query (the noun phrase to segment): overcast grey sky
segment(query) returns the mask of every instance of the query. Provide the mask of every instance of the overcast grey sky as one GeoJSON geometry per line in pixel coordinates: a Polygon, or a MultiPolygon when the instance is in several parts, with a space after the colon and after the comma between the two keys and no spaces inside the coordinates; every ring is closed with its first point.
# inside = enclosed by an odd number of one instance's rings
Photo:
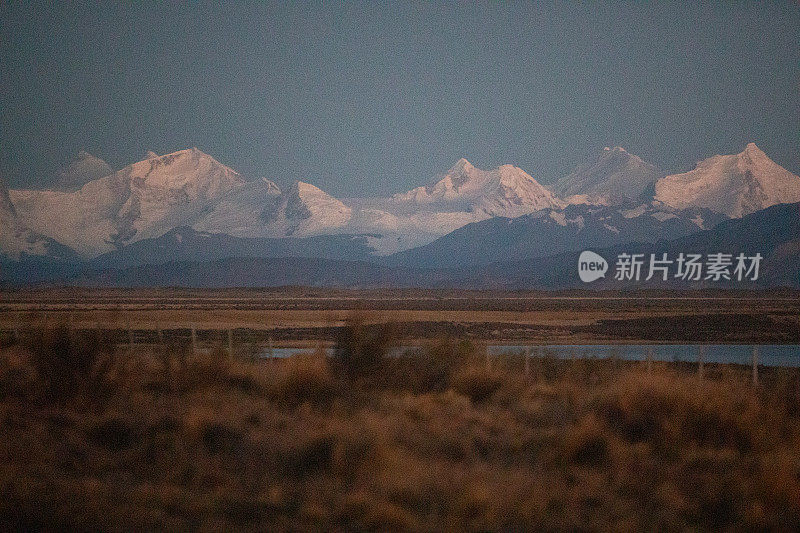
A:
{"type": "Polygon", "coordinates": [[[394,193],[424,183],[463,156],[482,168],[511,162],[545,183],[567,173],[591,152],[607,145],[620,145],[666,170],[684,170],[711,154],[738,152],[751,140],[787,169],[800,174],[800,3],[788,2],[750,3],[584,3],[336,3],[189,5],[163,4],[60,6],[0,6],[0,72],[1,78],[0,173],[12,187],[39,184],[83,148],[118,168],[142,158],[148,148],[160,153],[196,146],[250,177],[267,176],[282,185],[301,178],[339,196],[394,193]]]}

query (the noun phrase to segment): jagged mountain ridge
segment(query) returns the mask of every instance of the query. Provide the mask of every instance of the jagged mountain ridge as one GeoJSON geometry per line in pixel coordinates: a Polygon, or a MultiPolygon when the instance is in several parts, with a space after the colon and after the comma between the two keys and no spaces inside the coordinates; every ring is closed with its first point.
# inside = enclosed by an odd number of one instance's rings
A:
{"type": "Polygon", "coordinates": [[[15,190],[10,193],[23,221],[38,231],[74,249],[84,257],[91,258],[143,239],[156,238],[177,227],[189,226],[199,231],[228,234],[236,237],[279,238],[345,234],[367,234],[370,246],[377,254],[386,254],[427,243],[465,224],[497,215],[516,216],[546,207],[561,208],[564,204],[522,170],[507,164],[489,172],[479,169],[462,159],[434,186],[426,197],[416,190],[391,198],[338,200],[310,183],[299,181],[284,191],[268,179],[249,181],[203,152],[194,148],[160,156],[148,151],[145,159],[110,175],[90,182],[75,191],[36,190],[15,190]]]}
{"type": "Polygon", "coordinates": [[[743,217],[724,220],[712,228],[674,239],[648,243],[625,243],[610,247],[593,249],[612,264],[619,253],[653,255],[659,257],[666,252],[668,259],[675,260],[680,253],[697,253],[703,255],[717,253],[754,255],[759,252],[763,257],[758,280],[749,282],[736,280],[715,282],[704,280],[690,282],[671,279],[664,283],[658,276],[648,281],[643,278],[637,281],[617,281],[612,274],[589,284],[582,283],[577,275],[578,250],[538,259],[534,265],[529,261],[510,261],[494,263],[465,274],[462,282],[466,286],[481,283],[488,286],[510,289],[557,289],[562,288],[618,289],[665,287],[688,289],[719,287],[747,289],[769,287],[787,287],[800,288],[800,227],[800,203],[774,205],[743,217]]]}
{"type": "Polygon", "coordinates": [[[199,150],[192,148],[135,163],[103,178],[91,181],[75,191],[33,190],[11,190],[10,195],[21,221],[34,230],[70,247],[85,257],[92,257],[140,239],[159,236],[173,228],[192,221],[215,201],[245,181],[240,175],[199,150]]]}

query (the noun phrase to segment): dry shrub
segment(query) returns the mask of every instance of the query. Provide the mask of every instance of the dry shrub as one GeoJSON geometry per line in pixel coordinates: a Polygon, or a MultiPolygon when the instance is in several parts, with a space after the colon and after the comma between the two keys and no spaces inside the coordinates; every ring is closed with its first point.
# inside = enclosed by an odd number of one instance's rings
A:
{"type": "MultiPolygon", "coordinates": [[[[119,384],[119,367],[114,356],[114,346],[102,332],[94,330],[85,331],[72,331],[64,325],[53,328],[24,331],[22,344],[24,348],[23,361],[35,375],[36,391],[28,390],[40,401],[51,403],[62,403],[72,401],[79,396],[90,401],[101,400],[114,393],[119,384]]],[[[20,360],[10,368],[21,369],[20,360]]]]}
{"type": "Polygon", "coordinates": [[[331,400],[336,388],[327,357],[323,350],[319,350],[311,354],[297,354],[277,363],[273,378],[271,392],[272,397],[277,401],[290,405],[297,405],[307,401],[316,404],[327,402],[331,400]]]}
{"type": "Polygon", "coordinates": [[[448,338],[430,344],[418,350],[412,350],[387,362],[385,371],[387,384],[396,390],[407,390],[415,393],[440,392],[447,390],[452,383],[454,376],[468,365],[470,359],[474,357],[476,352],[474,345],[467,341],[458,342],[448,338]]]}
{"type": "Polygon", "coordinates": [[[398,341],[396,325],[392,323],[378,324],[366,324],[362,318],[356,315],[350,318],[345,326],[341,328],[335,341],[334,352],[337,364],[337,369],[344,378],[353,381],[374,378],[382,379],[381,373],[385,366],[385,362],[390,350],[396,346],[398,341]]]}
{"type": "Polygon", "coordinates": [[[764,425],[769,422],[760,417],[760,406],[757,397],[723,383],[701,383],[692,379],[680,378],[668,372],[649,374],[638,372],[629,372],[622,375],[608,390],[601,401],[601,408],[610,426],[631,442],[647,441],[663,449],[694,443],[700,446],[727,447],[746,452],[763,439],[764,425]]]}
{"type": "Polygon", "coordinates": [[[33,366],[29,363],[30,354],[17,345],[3,351],[0,357],[0,401],[13,398],[30,400],[37,389],[39,376],[33,366]]]}
{"type": "Polygon", "coordinates": [[[444,340],[405,360],[386,358],[377,374],[361,376],[355,383],[320,351],[279,361],[249,364],[230,360],[225,354],[191,357],[182,364],[159,353],[126,356],[128,377],[105,401],[103,410],[78,400],[47,405],[18,391],[38,390],[44,382],[21,345],[8,348],[0,356],[0,419],[4,434],[0,443],[0,522],[13,530],[569,530],[792,530],[800,520],[800,462],[800,420],[783,406],[793,375],[766,372],[757,390],[740,378],[702,381],[680,373],[627,371],[597,362],[571,372],[566,360],[552,381],[529,379],[516,364],[488,369],[464,346],[444,340]],[[595,373],[604,375],[595,383],[586,377],[595,373]]]}
{"type": "Polygon", "coordinates": [[[605,465],[609,460],[611,447],[609,440],[611,434],[606,426],[592,414],[581,419],[576,425],[571,427],[565,434],[563,441],[563,449],[565,458],[570,462],[582,465],[597,467],[605,465]]]}
{"type": "Polygon", "coordinates": [[[800,415],[800,374],[794,369],[781,368],[776,370],[776,375],[768,390],[767,397],[769,404],[775,408],[778,409],[791,416],[796,416],[800,415]]]}
{"type": "MultiPolygon", "coordinates": [[[[209,354],[197,354],[185,360],[175,375],[176,385],[181,391],[186,392],[211,387],[226,388],[230,385],[229,380],[231,369],[235,366],[229,357],[222,349],[218,348],[209,354]]],[[[167,378],[166,374],[162,378],[167,378]]]]}
{"type": "Polygon", "coordinates": [[[453,378],[452,387],[456,392],[468,397],[474,402],[483,402],[491,398],[502,385],[504,376],[500,372],[477,365],[470,365],[457,373],[453,378]]]}

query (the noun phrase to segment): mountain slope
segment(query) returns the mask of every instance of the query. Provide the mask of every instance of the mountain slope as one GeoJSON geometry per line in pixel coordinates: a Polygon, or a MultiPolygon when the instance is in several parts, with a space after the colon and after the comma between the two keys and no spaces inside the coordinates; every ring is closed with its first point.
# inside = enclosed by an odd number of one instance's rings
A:
{"type": "Polygon", "coordinates": [[[91,269],[124,268],[148,264],[154,265],[178,261],[210,261],[228,258],[264,258],[297,257],[349,260],[365,260],[369,258],[371,250],[367,245],[365,236],[336,235],[301,238],[248,238],[236,237],[222,233],[199,232],[189,227],[178,227],[157,238],[140,240],[95,258],[91,263],[91,269]]]}
{"type": "Polygon", "coordinates": [[[552,190],[561,197],[572,203],[584,203],[610,205],[639,200],[651,185],[664,174],[653,165],[619,147],[610,148],[606,147],[597,157],[578,167],[570,174],[560,179],[552,186],[552,190]]]}
{"type": "Polygon", "coordinates": [[[495,263],[470,272],[464,270],[462,282],[467,286],[558,289],[562,288],[623,289],[653,287],[667,287],[689,289],[716,287],[757,288],[783,286],[800,288],[800,237],[800,203],[776,205],[737,219],[724,220],[713,228],[675,239],[649,243],[630,243],[594,250],[608,261],[610,270],[604,279],[588,284],[581,283],[577,274],[579,250],[538,259],[535,263],[528,261],[508,261],[495,263]],[[713,282],[707,281],[691,282],[671,280],[665,283],[656,276],[651,281],[623,282],[614,279],[614,264],[619,253],[638,254],[668,254],[668,259],[675,260],[680,253],[698,253],[703,255],[717,253],[733,254],[746,253],[749,257],[759,252],[763,257],[759,279],[755,282],[713,282]]]}
{"type": "Polygon", "coordinates": [[[337,287],[445,287],[465,289],[627,289],[648,287],[690,289],[713,287],[732,287],[747,289],[781,286],[800,287],[800,203],[777,205],[739,219],[726,220],[712,229],[676,239],[649,243],[629,243],[594,250],[609,261],[611,270],[605,279],[586,285],[579,280],[577,274],[578,251],[530,259],[497,262],[482,266],[431,269],[380,265],[371,262],[307,258],[236,258],[207,261],[174,262],[117,269],[84,270],[55,268],[50,264],[26,263],[22,272],[14,262],[9,270],[0,268],[0,280],[4,283],[29,285],[30,280],[97,286],[166,286],[221,287],[301,285],[337,287]],[[673,260],[681,253],[721,253],[735,254],[742,252],[750,255],[761,253],[764,258],[761,269],[763,273],[757,282],[661,282],[657,275],[652,281],[617,282],[613,277],[615,259],[619,253],[666,254],[673,260]]]}
{"type": "Polygon", "coordinates": [[[385,260],[390,264],[437,267],[455,267],[486,264],[497,261],[520,259],[530,259],[594,247],[605,247],[627,242],[652,242],[694,233],[719,221],[722,217],[705,210],[678,211],[661,205],[642,204],[632,208],[576,205],[569,206],[563,210],[545,210],[513,219],[496,217],[464,226],[427,245],[390,256],[385,260]]]}
{"type": "Polygon", "coordinates": [[[269,217],[277,208],[281,201],[281,191],[275,183],[264,178],[254,181],[248,182],[230,191],[222,197],[193,223],[192,227],[199,231],[215,233],[223,233],[239,237],[262,237],[281,236],[265,227],[265,218],[269,217]]]}
{"type": "Polygon", "coordinates": [[[20,220],[4,181],[0,177],[0,258],[19,260],[27,256],[37,256],[68,260],[77,260],[76,254],[67,247],[45,236],[33,231],[20,220]]]}
{"type": "Polygon", "coordinates": [[[266,222],[280,228],[285,235],[310,235],[338,229],[346,225],[352,215],[352,210],[343,203],[315,186],[307,183],[298,181],[280,197],[280,201],[273,212],[264,216],[266,222]]]}
{"type": "MultiPolygon", "coordinates": [[[[431,244],[428,248],[392,258],[408,264],[480,264],[489,260],[536,257],[582,246],[604,246],[633,239],[645,242],[685,234],[717,222],[721,216],[703,208],[738,216],[766,205],[800,199],[800,180],[775,164],[752,144],[742,154],[710,158],[692,172],[652,181],[659,171],[621,148],[609,149],[556,184],[560,191],[580,193],[569,197],[573,203],[613,204],[614,210],[603,212],[589,206],[583,211],[573,209],[519,168],[507,164],[490,171],[480,170],[463,159],[428,185],[388,198],[354,198],[339,200],[308,183],[298,182],[283,191],[267,179],[246,182],[239,174],[195,148],[161,156],[149,151],[145,159],[73,190],[11,190],[1,200],[3,222],[0,252],[14,258],[25,252],[51,255],[58,242],[91,259],[142,240],[156,239],[177,228],[190,227],[198,232],[244,238],[302,238],[327,235],[354,235],[380,257],[431,244]],[[632,206],[628,198],[656,190],[660,202],[632,206]],[[471,223],[479,223],[495,217],[508,217],[458,232],[435,244],[430,243],[471,223]]],[[[97,159],[83,153],[82,158],[89,162],[97,159]]],[[[283,249],[288,245],[273,243],[272,248],[283,249]]]]}
{"type": "Polygon", "coordinates": [[[791,203],[800,201],[800,178],[784,169],[769,158],[753,143],[749,143],[743,152],[733,155],[717,155],[700,162],[693,171],[667,176],[657,181],[655,185],[655,199],[677,208],[684,208],[688,206],[705,207],[732,217],[740,217],[779,203],[791,203]]]}
{"type": "Polygon", "coordinates": [[[110,287],[274,287],[293,285],[329,287],[374,287],[413,286],[419,284],[425,276],[423,272],[411,269],[391,268],[368,262],[310,258],[230,258],[207,262],[175,262],[159,265],[146,265],[123,269],[113,269],[86,271],[71,278],[69,284],[76,285],[110,287]]]}

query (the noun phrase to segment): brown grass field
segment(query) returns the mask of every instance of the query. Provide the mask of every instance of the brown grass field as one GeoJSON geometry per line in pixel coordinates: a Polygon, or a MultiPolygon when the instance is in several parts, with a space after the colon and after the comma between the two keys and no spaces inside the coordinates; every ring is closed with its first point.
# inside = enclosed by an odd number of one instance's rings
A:
{"type": "Polygon", "coordinates": [[[3,292],[0,304],[0,522],[5,530],[215,530],[301,531],[316,530],[793,530],[800,522],[800,368],[761,367],[757,386],[746,366],[706,363],[701,376],[698,364],[585,359],[509,356],[486,358],[483,343],[502,341],[526,343],[800,343],[800,299],[796,293],[701,293],[567,294],[288,289],[278,290],[114,290],[58,289],[3,292]],[[241,356],[268,339],[278,346],[306,346],[307,353],[282,360],[253,361],[241,356]],[[395,346],[420,345],[422,350],[396,358],[386,354],[395,346]],[[202,351],[191,348],[189,328],[196,328],[202,351]],[[233,358],[225,350],[227,332],[236,343],[233,358]],[[322,346],[335,347],[334,357],[325,357],[322,346]]]}
{"type": "Polygon", "coordinates": [[[196,357],[179,348],[118,353],[100,331],[28,330],[0,352],[0,521],[6,530],[215,530],[303,531],[314,530],[793,530],[800,521],[800,373],[795,369],[765,368],[757,386],[751,385],[747,368],[708,364],[702,380],[691,365],[657,363],[648,373],[643,364],[612,360],[533,359],[525,373],[522,358],[507,357],[487,364],[470,341],[428,341],[421,353],[398,358],[384,355],[397,340],[395,326],[352,323],[338,331],[334,358],[312,353],[279,361],[253,363],[231,359],[221,352],[196,357]]]}

